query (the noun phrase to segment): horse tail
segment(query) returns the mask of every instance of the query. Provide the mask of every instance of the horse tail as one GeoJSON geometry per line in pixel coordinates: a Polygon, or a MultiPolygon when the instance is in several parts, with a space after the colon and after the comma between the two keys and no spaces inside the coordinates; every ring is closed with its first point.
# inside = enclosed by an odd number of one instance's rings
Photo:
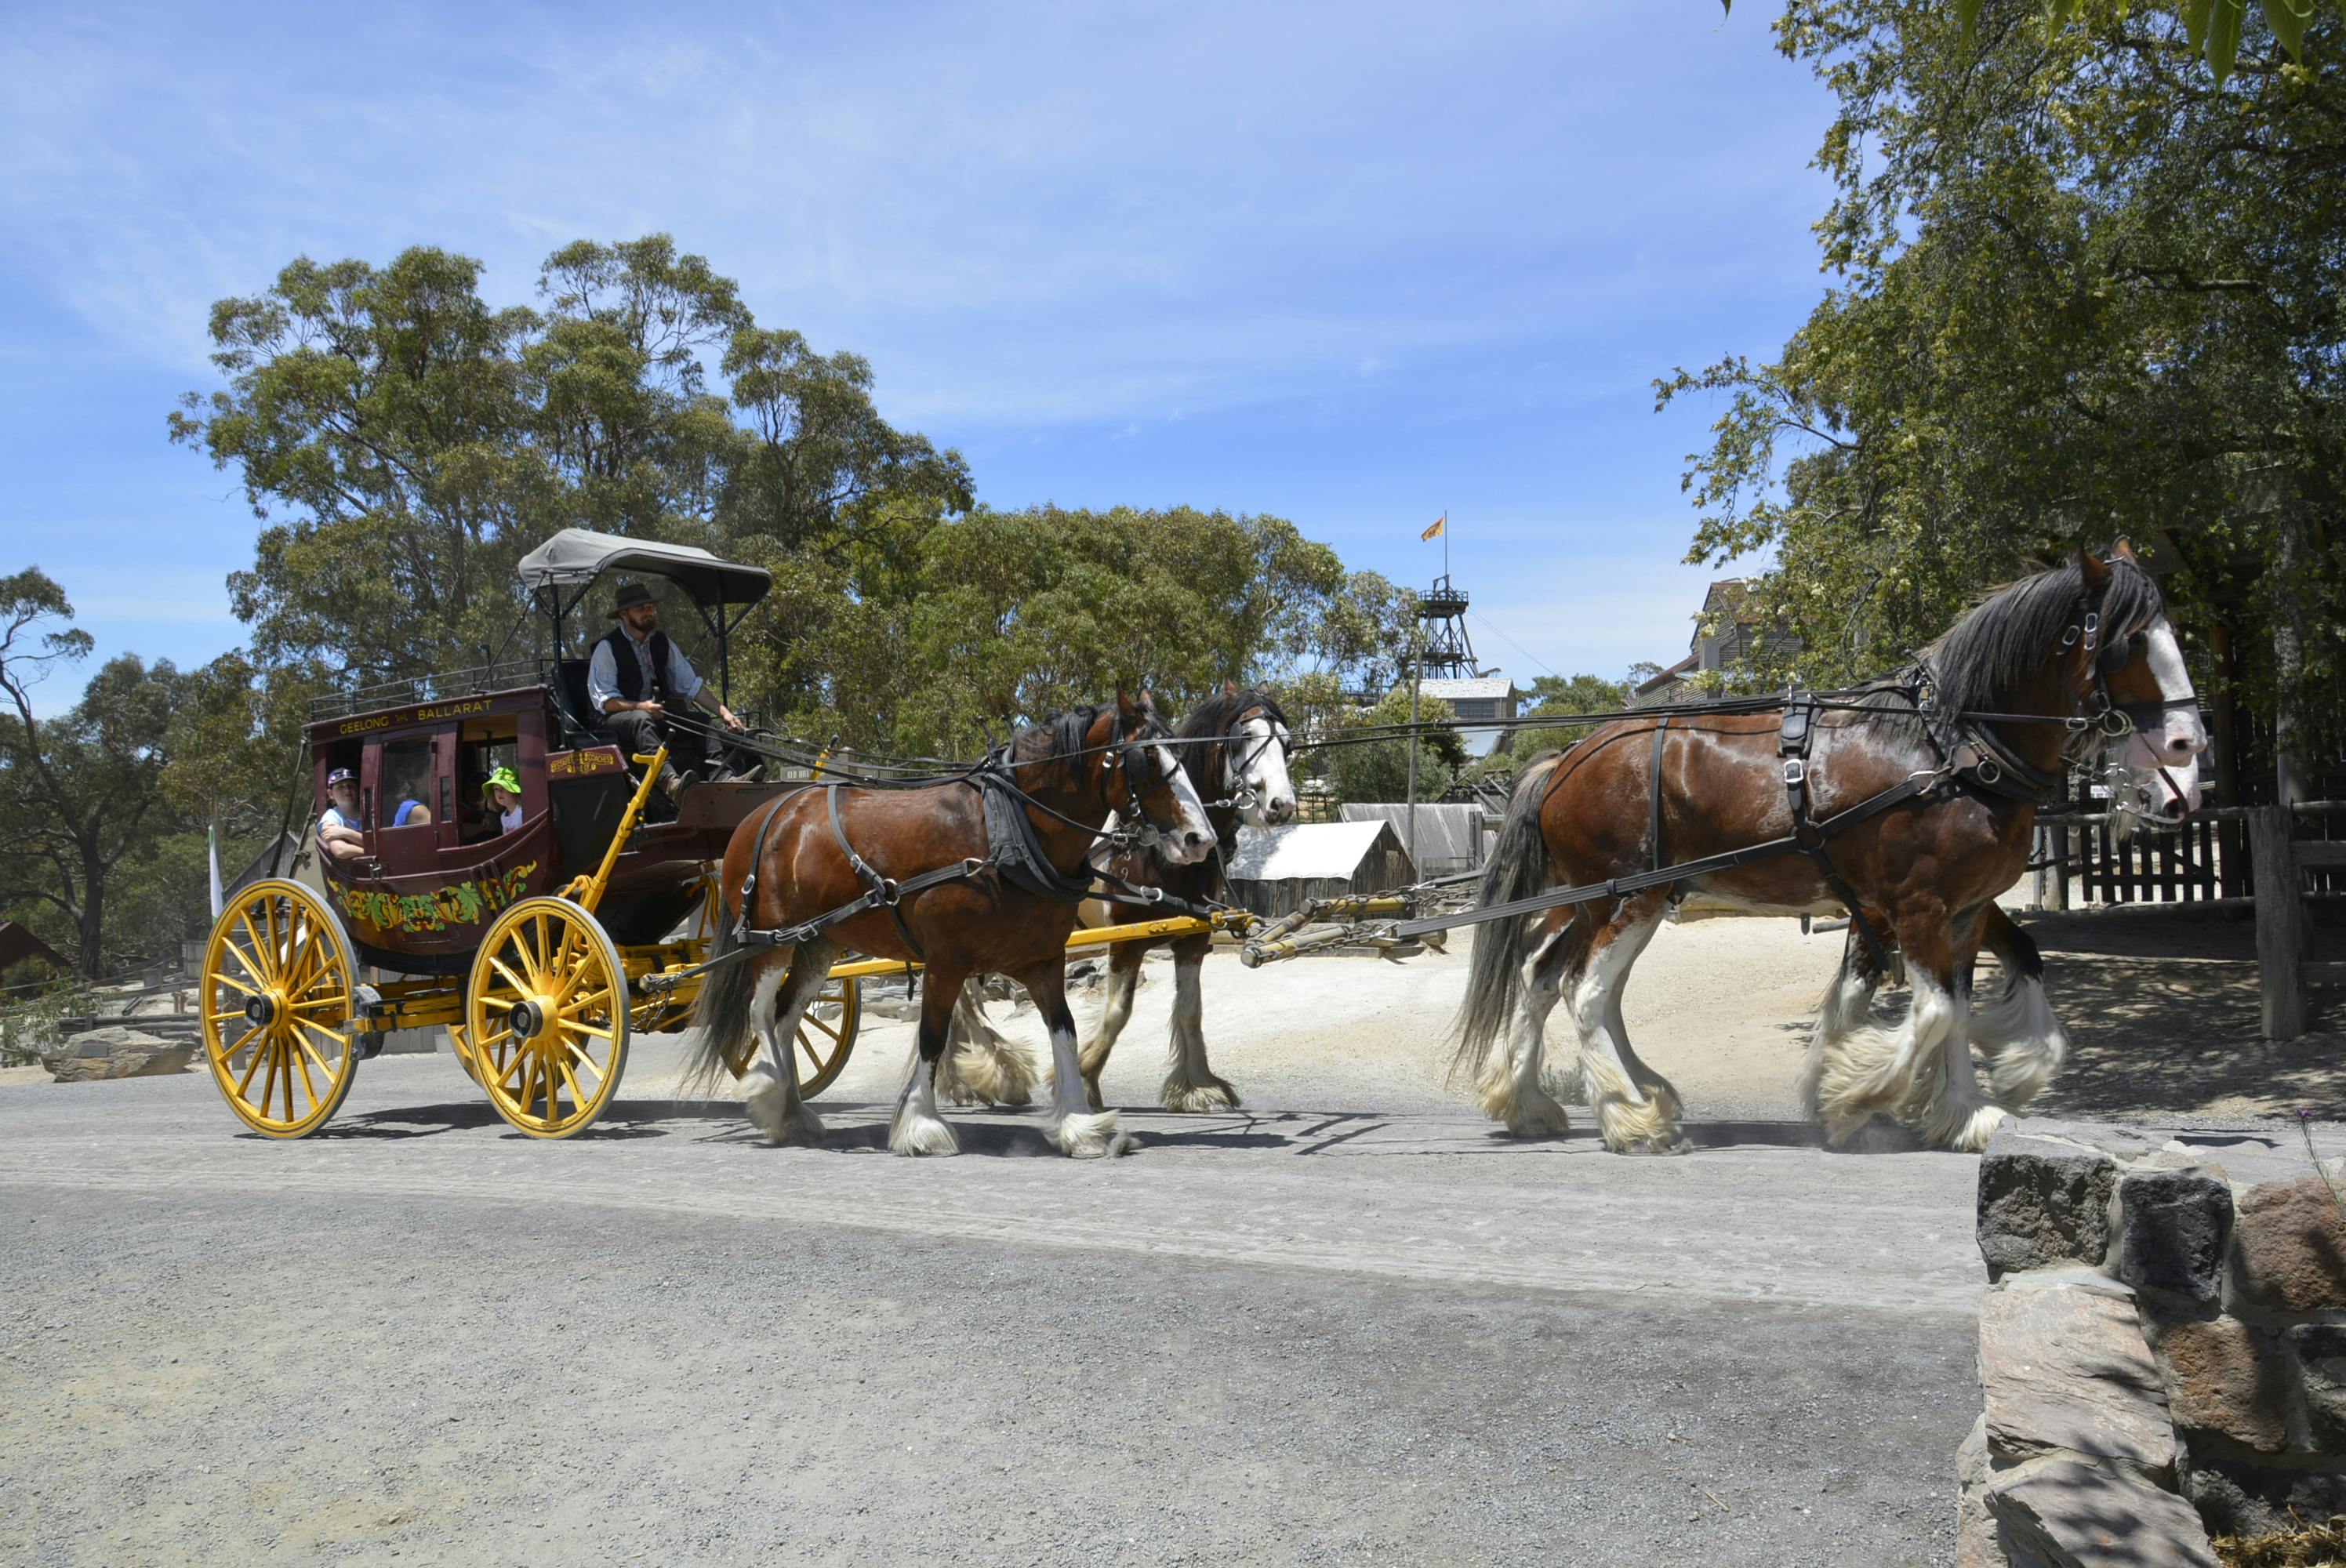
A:
{"type": "MultiPolygon", "coordinates": [[[[1453,1072],[1479,1079],[1492,1045],[1504,1031],[1519,1001],[1523,984],[1518,950],[1525,922],[1534,916],[1491,922],[1474,941],[1465,994],[1454,1030],[1459,1043],[1453,1072]]],[[[1536,759],[1518,780],[1480,884],[1478,905],[1488,907],[1540,892],[1546,885],[1552,870],[1540,822],[1550,778],[1563,759],[1558,752],[1536,759]]]]}
{"type": "MultiPolygon", "coordinates": [[[[694,1012],[682,1078],[684,1097],[709,1097],[721,1079],[731,1073],[731,1055],[750,1029],[757,966],[747,955],[731,957],[706,973],[694,1012]]],[[[742,952],[730,920],[720,913],[709,953],[711,962],[742,952]]]]}

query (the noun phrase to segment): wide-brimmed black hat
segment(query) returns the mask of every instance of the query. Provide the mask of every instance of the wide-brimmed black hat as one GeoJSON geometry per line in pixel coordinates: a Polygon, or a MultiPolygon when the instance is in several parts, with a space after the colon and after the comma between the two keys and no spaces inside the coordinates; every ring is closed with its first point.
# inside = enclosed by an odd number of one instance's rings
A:
{"type": "Polygon", "coordinates": [[[609,616],[615,619],[629,608],[656,603],[654,596],[647,585],[639,582],[630,582],[620,586],[617,592],[609,616]]]}

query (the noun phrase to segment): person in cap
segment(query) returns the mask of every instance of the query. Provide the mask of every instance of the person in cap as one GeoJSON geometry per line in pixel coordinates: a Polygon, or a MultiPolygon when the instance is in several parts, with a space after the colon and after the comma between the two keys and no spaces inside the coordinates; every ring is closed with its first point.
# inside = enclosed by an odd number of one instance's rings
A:
{"type": "Polygon", "coordinates": [[[364,853],[356,775],[348,768],[337,768],[328,775],[327,789],[330,803],[318,820],[316,834],[321,851],[338,860],[356,859],[364,853]]]}
{"type": "Polygon", "coordinates": [[[484,786],[484,800],[487,814],[497,822],[499,834],[515,832],[522,826],[523,817],[519,780],[513,768],[501,766],[491,772],[484,786]]]}
{"type": "MultiPolygon", "coordinates": [[[[698,762],[706,777],[715,778],[721,769],[722,745],[711,728],[676,724],[672,711],[679,704],[692,704],[713,715],[729,730],[741,730],[741,721],[698,676],[683,655],[658,626],[658,608],[650,590],[639,582],[619,587],[610,614],[619,624],[597,644],[588,666],[586,684],[589,702],[600,719],[599,729],[630,756],[652,754],[665,739],[672,756],[698,762]]],[[[684,782],[672,760],[663,770],[662,786],[673,799],[684,782]]]]}

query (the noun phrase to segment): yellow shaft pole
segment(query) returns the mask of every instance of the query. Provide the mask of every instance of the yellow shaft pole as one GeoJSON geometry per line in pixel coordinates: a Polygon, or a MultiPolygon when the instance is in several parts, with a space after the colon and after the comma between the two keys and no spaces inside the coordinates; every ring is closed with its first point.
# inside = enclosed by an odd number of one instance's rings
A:
{"type": "Polygon", "coordinates": [[[595,873],[578,888],[574,900],[591,912],[595,911],[617,860],[638,820],[644,808],[665,767],[668,748],[663,744],[651,757],[638,756],[633,759],[646,769],[642,779],[630,799],[595,873]]]}

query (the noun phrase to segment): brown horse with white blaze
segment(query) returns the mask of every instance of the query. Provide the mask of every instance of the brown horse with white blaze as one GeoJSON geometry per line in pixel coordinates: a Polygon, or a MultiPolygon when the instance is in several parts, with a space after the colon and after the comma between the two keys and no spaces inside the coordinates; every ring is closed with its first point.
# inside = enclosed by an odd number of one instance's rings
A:
{"type": "MultiPolygon", "coordinates": [[[[1025,985],[1050,1029],[1057,1085],[1046,1135],[1066,1154],[1082,1158],[1127,1152],[1115,1114],[1090,1115],[1078,1067],[1077,1032],[1065,998],[1066,940],[1074,928],[1095,841],[1112,813],[1140,825],[1169,857],[1194,861],[1211,852],[1215,840],[1201,802],[1167,743],[1171,738],[1146,692],[1139,699],[1059,714],[1017,733],[994,765],[994,782],[964,778],[912,788],[806,788],[749,817],[730,840],[722,871],[730,913],[750,930],[796,933],[796,939],[722,965],[709,978],[697,1008],[693,1069],[709,1082],[752,1028],[771,1057],[752,1066],[747,1102],[750,1117],[773,1142],[821,1138],[822,1124],[799,1097],[788,1044],[841,949],[925,964],[918,1054],[892,1124],[889,1146],[900,1155],[957,1154],[958,1145],[937,1114],[933,1078],[964,978],[978,972],[1006,973],[1025,985]],[[1016,810],[1047,869],[1021,874],[994,853],[997,832],[1020,837],[1015,820],[987,822],[987,795],[1016,810]],[[949,877],[813,931],[808,923],[857,901],[871,884],[856,861],[896,885],[933,873],[949,877]]],[[[719,955],[740,942],[730,921],[720,923],[719,955]]]]}
{"type": "Polygon", "coordinates": [[[2147,774],[2144,811],[2175,822],[2198,803],[2198,758],[2208,738],[2157,585],[2121,541],[2106,563],[2089,553],[1989,595],[1928,650],[1905,677],[1817,708],[1802,768],[1790,763],[1779,713],[1669,714],[1616,722],[1531,767],[1518,784],[1481,889],[1485,906],[1729,854],[1795,834],[1795,781],[1818,823],[1913,782],[1917,791],[1822,840],[1819,852],[1775,853],[1673,882],[1490,924],[1477,935],[1460,1024],[1460,1067],[1474,1071],[1485,1112],[1521,1135],[1562,1133],[1568,1117],[1542,1081],[1544,1020],[1562,999],[1578,1033],[1581,1082],[1608,1148],[1627,1153],[1682,1150],[1676,1089],[1634,1054],[1622,1020],[1622,989],[1674,893],[1696,890],[1764,914],[1824,913],[1859,905],[1842,967],[1822,1004],[1801,1079],[1803,1100],[1840,1142],[1878,1113],[1901,1117],[1936,1147],[1979,1149],[2007,1110],[1979,1090],[1970,1046],[1983,1047],[1996,1090],[2017,1099],[2042,1088],[2066,1046],[2043,997],[2033,948],[1994,902],[2024,871],[2036,809],[2072,747],[2111,736],[2102,720],[2121,712],[2132,722],[2127,766],[2147,774]],[[1862,930],[1901,957],[1912,996],[1902,1027],[1877,1028],[1869,1013],[1883,968],[1862,930]],[[2010,984],[2002,1001],[1973,1012],[1969,981],[1983,941],[2004,957],[2010,984]]]}

